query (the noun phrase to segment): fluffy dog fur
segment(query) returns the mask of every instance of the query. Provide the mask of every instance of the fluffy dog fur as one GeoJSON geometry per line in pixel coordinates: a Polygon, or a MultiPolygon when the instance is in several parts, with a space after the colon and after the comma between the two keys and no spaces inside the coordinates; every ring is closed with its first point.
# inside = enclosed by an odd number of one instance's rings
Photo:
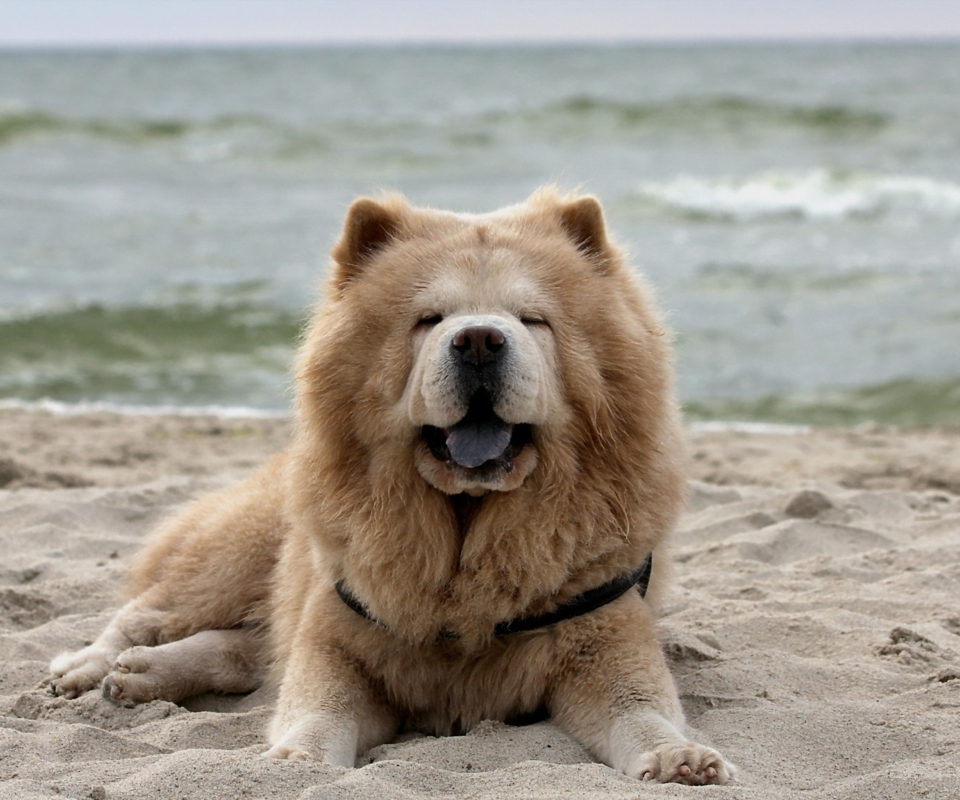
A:
{"type": "Polygon", "coordinates": [[[543,710],[608,764],[632,776],[693,784],[725,783],[734,770],[717,752],[685,739],[680,704],[656,638],[651,600],[664,582],[662,544],[683,502],[682,447],[672,390],[669,347],[647,293],[607,239],[600,205],[591,197],[561,196],[547,188],[523,204],[478,217],[410,207],[402,198],[360,199],[350,206],[326,293],[302,347],[297,376],[297,431],[291,447],[246,482],[200,500],[159,532],[133,566],[127,588],[129,600],[94,645],[53,661],[54,690],[70,698],[101,684],[106,697],[122,703],[180,699],[202,691],[247,692],[262,683],[272,665],[281,686],[267,756],[352,766],[358,753],[392,738],[402,725],[440,734],[466,731],[483,719],[513,720],[543,710]],[[635,589],[591,613],[530,632],[495,636],[496,623],[547,611],[638,566],[654,550],[652,587],[645,600],[635,589]],[[463,428],[485,449],[478,466],[455,443],[454,432],[463,428]],[[340,582],[367,607],[372,620],[345,606],[333,587],[340,582]]]}

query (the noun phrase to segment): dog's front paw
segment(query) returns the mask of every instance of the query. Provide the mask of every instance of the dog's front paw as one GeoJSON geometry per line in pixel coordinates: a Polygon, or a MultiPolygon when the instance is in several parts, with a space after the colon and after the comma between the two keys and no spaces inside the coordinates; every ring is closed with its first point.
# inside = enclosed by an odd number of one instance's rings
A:
{"type": "Polygon", "coordinates": [[[641,754],[627,772],[633,776],[646,780],[655,780],[665,784],[669,782],[690,785],[725,784],[734,778],[736,769],[715,750],[693,742],[663,744],[651,752],[641,754]]]}
{"type": "Polygon", "coordinates": [[[302,715],[291,722],[288,717],[275,718],[273,725],[275,731],[284,731],[278,736],[270,736],[275,743],[263,756],[290,761],[312,760],[333,766],[352,768],[355,763],[358,741],[358,726],[352,719],[326,710],[321,710],[302,715]]]}
{"type": "Polygon", "coordinates": [[[298,761],[311,759],[310,754],[304,750],[298,748],[286,746],[282,744],[277,744],[263,754],[264,758],[273,758],[281,760],[298,761]]]}

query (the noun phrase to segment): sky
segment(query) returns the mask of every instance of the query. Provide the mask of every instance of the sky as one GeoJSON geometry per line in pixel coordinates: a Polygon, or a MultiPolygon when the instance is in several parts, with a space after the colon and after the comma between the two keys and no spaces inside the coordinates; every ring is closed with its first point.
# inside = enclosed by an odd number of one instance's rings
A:
{"type": "Polygon", "coordinates": [[[646,41],[960,38],[960,0],[0,0],[0,47],[47,46],[235,45],[348,43],[646,41]]]}

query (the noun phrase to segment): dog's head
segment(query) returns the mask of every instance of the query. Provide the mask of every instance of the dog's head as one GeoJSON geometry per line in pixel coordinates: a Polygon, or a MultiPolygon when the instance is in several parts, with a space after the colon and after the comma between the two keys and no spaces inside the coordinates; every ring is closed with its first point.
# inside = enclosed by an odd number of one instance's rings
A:
{"type": "MultiPolygon", "coordinates": [[[[325,416],[340,438],[354,443],[342,451],[345,459],[360,451],[386,469],[403,466],[396,460],[412,454],[419,476],[446,494],[516,490],[537,468],[547,447],[569,455],[578,439],[603,438],[603,427],[616,424],[618,402],[643,403],[643,397],[617,398],[618,391],[632,392],[631,385],[616,386],[617,373],[637,366],[637,349],[656,336],[638,290],[607,239],[601,208],[593,197],[565,197],[548,190],[519,205],[486,215],[461,215],[411,207],[401,198],[359,199],[350,207],[334,258],[327,300],[306,345],[300,372],[301,403],[330,398],[309,414],[325,416]]],[[[663,396],[665,357],[655,355],[645,381],[663,396]]]]}

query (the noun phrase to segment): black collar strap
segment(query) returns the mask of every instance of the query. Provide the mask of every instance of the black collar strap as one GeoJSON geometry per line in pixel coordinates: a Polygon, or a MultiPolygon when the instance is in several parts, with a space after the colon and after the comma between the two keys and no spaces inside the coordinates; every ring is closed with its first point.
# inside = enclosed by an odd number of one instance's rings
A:
{"type": "MultiPolygon", "coordinates": [[[[620,597],[636,584],[642,598],[646,595],[652,569],[652,552],[646,558],[639,568],[632,573],[621,576],[602,585],[581,594],[551,612],[502,622],[495,626],[495,635],[499,636],[533,630],[551,625],[592,612],[620,597]]],[[[362,602],[346,588],[343,581],[338,581],[335,586],[336,591],[341,600],[352,610],[365,618],[376,621],[362,602]]],[[[454,635],[441,633],[442,638],[455,638],[454,635]]]]}

